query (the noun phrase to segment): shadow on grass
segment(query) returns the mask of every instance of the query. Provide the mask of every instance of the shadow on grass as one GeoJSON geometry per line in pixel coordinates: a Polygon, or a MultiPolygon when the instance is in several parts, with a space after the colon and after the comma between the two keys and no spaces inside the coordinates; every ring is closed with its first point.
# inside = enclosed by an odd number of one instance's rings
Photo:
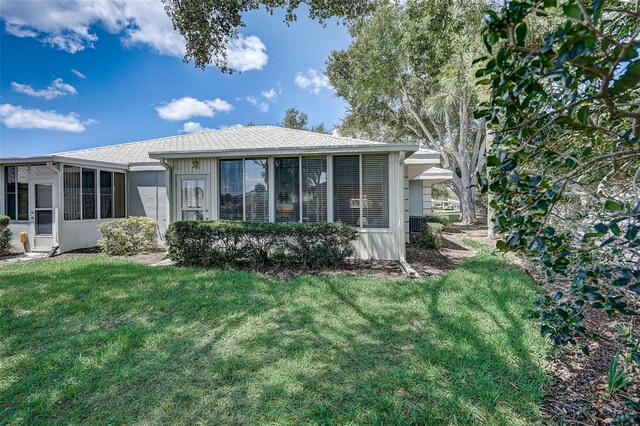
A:
{"type": "Polygon", "coordinates": [[[303,277],[285,283],[269,281],[254,274],[181,268],[155,268],[102,258],[64,262],[46,261],[0,270],[0,418],[10,423],[205,423],[228,424],[296,423],[435,424],[465,423],[522,424],[537,422],[543,377],[540,368],[543,344],[535,327],[522,317],[533,294],[524,276],[503,270],[501,261],[484,255],[467,261],[459,269],[431,280],[391,282],[349,277],[303,277]]]}

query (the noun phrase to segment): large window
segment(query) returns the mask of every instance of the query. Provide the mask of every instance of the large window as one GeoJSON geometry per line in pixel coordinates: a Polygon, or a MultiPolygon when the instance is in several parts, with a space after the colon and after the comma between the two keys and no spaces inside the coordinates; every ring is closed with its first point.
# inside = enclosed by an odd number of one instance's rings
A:
{"type": "Polygon", "coordinates": [[[303,222],[322,222],[327,221],[327,162],[325,157],[313,158],[304,157],[302,160],[302,201],[303,207],[302,211],[303,215],[303,222]]]}
{"type": "Polygon", "coordinates": [[[355,226],[366,228],[389,228],[389,188],[388,155],[363,155],[361,156],[334,156],[334,220],[355,226]]]}
{"type": "Polygon", "coordinates": [[[220,171],[220,218],[228,220],[243,220],[243,160],[221,160],[219,165],[220,171]]]}
{"type": "Polygon", "coordinates": [[[99,200],[99,217],[103,219],[108,218],[126,218],[126,182],[124,173],[105,171],[100,171],[90,168],[83,168],[76,166],[69,166],[65,165],[63,169],[63,187],[64,209],[63,215],[65,220],[86,220],[98,218],[98,198],[99,200]]]}
{"type": "Polygon", "coordinates": [[[29,166],[7,166],[5,169],[5,213],[12,220],[28,220],[29,216],[29,199],[28,190],[29,166]]]}
{"type": "Polygon", "coordinates": [[[230,220],[269,221],[268,159],[228,160],[221,160],[219,173],[220,193],[220,219],[230,220]]]}
{"type": "Polygon", "coordinates": [[[96,170],[94,169],[82,168],[82,219],[96,219],[96,170]]]}
{"type": "Polygon", "coordinates": [[[300,181],[299,176],[299,157],[293,158],[278,158],[274,160],[275,170],[275,216],[276,222],[291,222],[300,220],[299,201],[299,185],[300,181]]]}
{"type": "Polygon", "coordinates": [[[256,221],[269,221],[269,203],[268,180],[268,159],[246,159],[245,164],[245,220],[256,221]]]}
{"type": "Polygon", "coordinates": [[[100,196],[100,218],[122,218],[126,217],[126,182],[124,173],[105,171],[100,171],[100,180],[99,184],[100,196]]]}

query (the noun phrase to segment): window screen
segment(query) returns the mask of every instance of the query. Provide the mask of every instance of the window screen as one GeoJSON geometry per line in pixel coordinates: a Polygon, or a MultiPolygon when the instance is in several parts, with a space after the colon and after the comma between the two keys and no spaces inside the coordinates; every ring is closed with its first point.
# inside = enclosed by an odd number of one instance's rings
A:
{"type": "Polygon", "coordinates": [[[183,179],[181,182],[181,212],[182,220],[204,220],[205,206],[205,183],[204,179],[183,179]]]}
{"type": "Polygon", "coordinates": [[[389,228],[389,192],[388,159],[388,155],[362,155],[362,211],[363,217],[361,222],[364,228],[389,228]]]}
{"type": "Polygon", "coordinates": [[[113,172],[101,171],[100,174],[100,218],[113,218],[113,172]]]}
{"type": "Polygon", "coordinates": [[[243,220],[243,160],[221,160],[219,164],[220,172],[219,186],[220,188],[220,218],[228,220],[243,220]]]}
{"type": "Polygon", "coordinates": [[[299,157],[293,158],[278,158],[274,160],[275,168],[275,216],[276,222],[294,222],[300,220],[299,201],[299,157]]]}
{"type": "Polygon", "coordinates": [[[96,219],[96,170],[94,169],[82,168],[82,219],[96,219]]]}
{"type": "Polygon", "coordinates": [[[124,173],[113,172],[114,192],[114,204],[115,218],[126,218],[126,179],[124,173]]]}
{"type": "Polygon", "coordinates": [[[63,173],[63,187],[64,209],[64,220],[81,220],[81,189],[80,185],[81,179],[81,171],[80,167],[72,166],[64,166],[63,173]]]}
{"type": "Polygon", "coordinates": [[[334,221],[340,221],[347,224],[355,226],[359,225],[360,206],[359,169],[359,156],[337,156],[333,159],[334,187],[334,221]]]}
{"type": "Polygon", "coordinates": [[[245,220],[256,221],[269,221],[269,204],[268,181],[268,160],[266,159],[245,159],[245,220]]]}
{"type": "Polygon", "coordinates": [[[318,158],[302,158],[302,189],[303,219],[304,222],[322,222],[327,221],[327,160],[323,157],[318,158]]]}
{"type": "Polygon", "coordinates": [[[16,166],[5,167],[5,214],[12,220],[17,220],[16,207],[17,200],[16,189],[16,166]]]}

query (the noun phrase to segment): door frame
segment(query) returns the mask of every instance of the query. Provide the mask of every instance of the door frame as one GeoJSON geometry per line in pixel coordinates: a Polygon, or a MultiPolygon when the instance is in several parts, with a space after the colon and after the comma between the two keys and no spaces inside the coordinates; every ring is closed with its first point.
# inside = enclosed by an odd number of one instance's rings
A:
{"type": "Polygon", "coordinates": [[[29,214],[30,232],[33,238],[53,238],[54,241],[57,241],[57,215],[55,187],[56,186],[53,178],[38,178],[29,180],[29,214]],[[52,213],[52,234],[40,235],[36,233],[36,210],[50,210],[48,209],[36,209],[36,195],[35,186],[38,185],[47,185],[51,187],[52,204],[50,209],[52,213]]]}
{"type": "Polygon", "coordinates": [[[175,191],[175,221],[182,221],[182,194],[181,189],[182,185],[182,181],[195,180],[204,180],[204,201],[203,214],[204,220],[210,220],[209,202],[210,192],[209,175],[205,174],[176,174],[175,191]]]}

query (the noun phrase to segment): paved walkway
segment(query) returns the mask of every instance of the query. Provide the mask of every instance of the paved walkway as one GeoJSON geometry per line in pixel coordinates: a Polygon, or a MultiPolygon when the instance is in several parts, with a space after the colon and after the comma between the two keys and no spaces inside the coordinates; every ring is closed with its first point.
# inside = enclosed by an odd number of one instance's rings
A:
{"type": "Polygon", "coordinates": [[[25,253],[20,255],[7,257],[0,259],[0,266],[19,263],[24,263],[32,260],[46,258],[48,253],[38,252],[32,252],[30,253],[25,253]]]}

